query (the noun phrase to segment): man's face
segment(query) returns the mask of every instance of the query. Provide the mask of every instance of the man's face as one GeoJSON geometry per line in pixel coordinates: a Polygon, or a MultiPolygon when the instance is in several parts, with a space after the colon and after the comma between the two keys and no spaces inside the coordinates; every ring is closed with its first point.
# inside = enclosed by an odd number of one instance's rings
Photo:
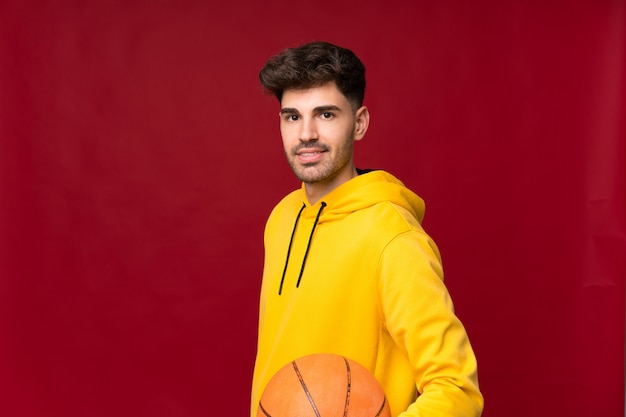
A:
{"type": "Polygon", "coordinates": [[[288,90],[284,91],[281,102],[280,127],[284,148],[288,162],[297,177],[306,184],[318,187],[329,191],[356,175],[353,159],[353,144],[355,140],[360,140],[366,132],[369,119],[367,108],[362,107],[355,112],[347,98],[339,91],[335,83],[331,82],[318,87],[308,89],[288,90]]]}

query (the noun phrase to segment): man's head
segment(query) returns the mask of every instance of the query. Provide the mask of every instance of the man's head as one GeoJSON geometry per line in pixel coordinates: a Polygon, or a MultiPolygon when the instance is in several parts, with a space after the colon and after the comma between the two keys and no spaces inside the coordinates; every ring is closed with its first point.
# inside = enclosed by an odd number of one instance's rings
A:
{"type": "Polygon", "coordinates": [[[286,157],[294,173],[305,185],[308,201],[313,204],[329,192],[357,175],[353,159],[353,143],[363,138],[369,126],[369,110],[362,104],[365,86],[364,65],[351,51],[323,42],[315,42],[298,48],[288,49],[270,59],[259,75],[263,87],[278,98],[280,105],[280,129],[286,157]]]}
{"type": "Polygon", "coordinates": [[[259,74],[260,82],[267,92],[275,95],[280,103],[285,90],[298,90],[321,86],[330,82],[334,82],[340,91],[351,103],[353,110],[360,108],[363,103],[365,88],[365,66],[352,51],[326,42],[312,42],[296,48],[288,48],[271,58],[265,65],[259,74]]]}

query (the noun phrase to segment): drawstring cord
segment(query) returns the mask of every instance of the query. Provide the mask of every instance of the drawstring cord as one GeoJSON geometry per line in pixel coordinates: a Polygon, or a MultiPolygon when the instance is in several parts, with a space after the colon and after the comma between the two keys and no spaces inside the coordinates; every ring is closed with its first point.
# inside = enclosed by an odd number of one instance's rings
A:
{"type": "Polygon", "coordinates": [[[281,295],[283,285],[288,264],[294,236],[296,231],[298,222],[301,215],[306,206],[304,203],[297,215],[294,225],[289,244],[284,268],[280,284],[278,294],[281,295]]]}
{"type": "Polygon", "coordinates": [[[309,251],[310,246],[312,241],[313,235],[317,225],[322,211],[326,205],[326,203],[322,202],[311,231],[305,252],[301,268],[297,282],[296,287],[297,288],[299,287],[305,266],[306,261],[309,251]]]}
{"type": "MultiPolygon", "coordinates": [[[[322,202],[311,231],[305,252],[301,267],[296,285],[296,289],[299,287],[305,266],[308,255],[314,232],[319,221],[322,211],[327,204],[324,202],[322,202]]],[[[278,294],[281,295],[288,264],[290,258],[290,254],[294,238],[298,223],[302,213],[306,206],[304,203],[297,215],[294,225],[289,244],[284,268],[279,288],[278,294]]]]}

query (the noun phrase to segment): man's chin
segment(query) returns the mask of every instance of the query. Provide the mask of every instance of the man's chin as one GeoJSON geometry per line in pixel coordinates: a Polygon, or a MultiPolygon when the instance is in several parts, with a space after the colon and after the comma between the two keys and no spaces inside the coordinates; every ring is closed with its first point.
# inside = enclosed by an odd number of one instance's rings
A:
{"type": "Polygon", "coordinates": [[[325,176],[318,174],[317,175],[309,173],[305,173],[299,172],[300,173],[296,173],[296,177],[301,181],[308,184],[315,184],[324,182],[328,179],[325,176]]]}
{"type": "Polygon", "coordinates": [[[292,166],[292,169],[296,177],[301,181],[307,183],[315,183],[319,182],[324,181],[326,176],[315,166],[318,164],[309,164],[305,165],[292,166]]]}

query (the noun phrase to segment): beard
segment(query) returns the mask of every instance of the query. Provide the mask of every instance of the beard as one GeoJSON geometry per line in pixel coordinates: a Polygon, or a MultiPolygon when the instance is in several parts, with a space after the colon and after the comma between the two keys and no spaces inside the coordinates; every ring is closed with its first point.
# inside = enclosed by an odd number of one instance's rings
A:
{"type": "Polygon", "coordinates": [[[349,140],[344,141],[342,145],[336,149],[336,153],[333,154],[328,146],[313,142],[309,142],[301,144],[290,152],[286,152],[287,159],[290,166],[296,177],[303,182],[309,184],[328,182],[334,178],[351,162],[353,154],[354,135],[352,131],[349,140]],[[298,149],[315,148],[325,151],[325,157],[321,161],[309,164],[299,164],[295,156],[298,149]]]}

